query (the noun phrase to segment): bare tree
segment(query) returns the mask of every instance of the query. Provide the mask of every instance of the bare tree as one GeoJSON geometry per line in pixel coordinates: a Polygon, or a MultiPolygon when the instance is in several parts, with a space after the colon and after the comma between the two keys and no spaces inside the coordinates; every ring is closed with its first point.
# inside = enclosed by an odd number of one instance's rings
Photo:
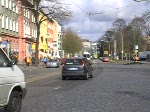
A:
{"type": "Polygon", "coordinates": [[[146,34],[150,36],[150,10],[146,10],[142,15],[142,16],[144,19],[146,23],[145,30],[146,34]]]}
{"type": "MultiPolygon", "coordinates": [[[[33,0],[33,5],[31,5],[29,6],[28,4],[24,3],[26,9],[30,10],[34,14],[36,27],[37,29],[36,47],[35,60],[35,66],[38,66],[38,51],[40,31],[40,26],[43,21],[47,20],[47,17],[53,19],[55,19],[59,21],[66,20],[68,20],[71,15],[72,17],[72,12],[70,11],[68,5],[70,4],[67,4],[61,0],[44,0],[46,1],[40,0],[33,0]],[[44,12],[41,18],[39,18],[40,13],[39,13],[40,11],[44,12]]],[[[27,1],[22,1],[25,2],[27,1]]]]}
{"type": "Polygon", "coordinates": [[[113,27],[117,30],[121,31],[126,25],[126,21],[123,19],[118,19],[113,22],[113,27]]]}

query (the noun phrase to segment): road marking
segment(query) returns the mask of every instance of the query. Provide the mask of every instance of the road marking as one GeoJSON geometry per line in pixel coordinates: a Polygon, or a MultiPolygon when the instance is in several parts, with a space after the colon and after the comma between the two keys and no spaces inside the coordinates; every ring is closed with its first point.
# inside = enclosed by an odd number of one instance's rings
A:
{"type": "Polygon", "coordinates": [[[40,86],[44,85],[54,82],[58,81],[58,79],[56,80],[49,81],[47,82],[39,85],[42,85],[40,86]]]}
{"type": "Polygon", "coordinates": [[[58,87],[56,87],[52,90],[56,90],[61,88],[59,85],[58,87]]]}

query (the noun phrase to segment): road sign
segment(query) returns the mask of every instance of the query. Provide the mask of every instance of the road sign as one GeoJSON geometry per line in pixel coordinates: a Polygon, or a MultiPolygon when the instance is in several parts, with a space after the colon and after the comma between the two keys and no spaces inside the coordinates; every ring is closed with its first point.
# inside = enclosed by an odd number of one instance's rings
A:
{"type": "Polygon", "coordinates": [[[104,54],[108,54],[108,51],[104,51],[104,54]]]}

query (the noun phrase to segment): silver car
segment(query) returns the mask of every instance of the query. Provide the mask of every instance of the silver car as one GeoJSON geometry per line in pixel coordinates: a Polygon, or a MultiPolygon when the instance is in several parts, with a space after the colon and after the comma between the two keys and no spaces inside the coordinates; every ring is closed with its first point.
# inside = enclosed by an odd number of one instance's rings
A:
{"type": "Polygon", "coordinates": [[[60,64],[58,60],[56,59],[51,59],[53,60],[49,60],[46,64],[46,67],[49,68],[55,67],[58,68],[60,64]]]}

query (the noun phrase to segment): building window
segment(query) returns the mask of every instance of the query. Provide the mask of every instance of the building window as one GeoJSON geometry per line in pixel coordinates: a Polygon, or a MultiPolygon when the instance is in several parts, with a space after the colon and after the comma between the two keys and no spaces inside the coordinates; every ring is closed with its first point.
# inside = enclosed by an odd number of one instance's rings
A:
{"type": "Polygon", "coordinates": [[[3,14],[2,17],[2,28],[5,28],[5,18],[3,14]]]}
{"type": "Polygon", "coordinates": [[[10,0],[9,3],[9,9],[12,10],[12,1],[10,0]]]}
{"type": "Polygon", "coordinates": [[[41,43],[43,43],[43,37],[41,37],[41,43]]]}
{"type": "Polygon", "coordinates": [[[37,38],[37,30],[34,29],[34,37],[37,38]]]}
{"type": "Polygon", "coordinates": [[[16,28],[15,27],[15,20],[13,18],[13,30],[14,32],[16,28]]]}
{"type": "Polygon", "coordinates": [[[24,11],[23,10],[24,14],[24,18],[25,17],[26,11],[27,10],[23,9],[24,11]]]}
{"type": "Polygon", "coordinates": [[[9,6],[9,1],[8,0],[4,0],[6,1],[6,8],[10,7],[9,6]]]}
{"type": "Polygon", "coordinates": [[[34,37],[34,31],[35,30],[31,29],[32,33],[31,36],[34,37]]]}
{"type": "Polygon", "coordinates": [[[16,21],[16,32],[18,32],[18,21],[16,21]]]}
{"type": "Polygon", "coordinates": [[[48,39],[45,39],[46,43],[47,45],[48,43],[48,39]]]}
{"type": "Polygon", "coordinates": [[[10,18],[10,29],[12,32],[12,18],[10,18]]]}
{"type": "Polygon", "coordinates": [[[28,14],[27,16],[30,20],[30,11],[28,11],[28,14]]]}
{"type": "Polygon", "coordinates": [[[16,8],[15,3],[13,3],[13,12],[15,12],[16,8]]]}
{"type": "Polygon", "coordinates": [[[1,0],[1,5],[4,6],[5,5],[5,1],[4,3],[5,0],[1,0]]]}
{"type": "Polygon", "coordinates": [[[9,19],[6,15],[6,28],[8,31],[9,19]]]}
{"type": "Polygon", "coordinates": [[[18,15],[18,6],[16,4],[16,12],[18,15]]]}

